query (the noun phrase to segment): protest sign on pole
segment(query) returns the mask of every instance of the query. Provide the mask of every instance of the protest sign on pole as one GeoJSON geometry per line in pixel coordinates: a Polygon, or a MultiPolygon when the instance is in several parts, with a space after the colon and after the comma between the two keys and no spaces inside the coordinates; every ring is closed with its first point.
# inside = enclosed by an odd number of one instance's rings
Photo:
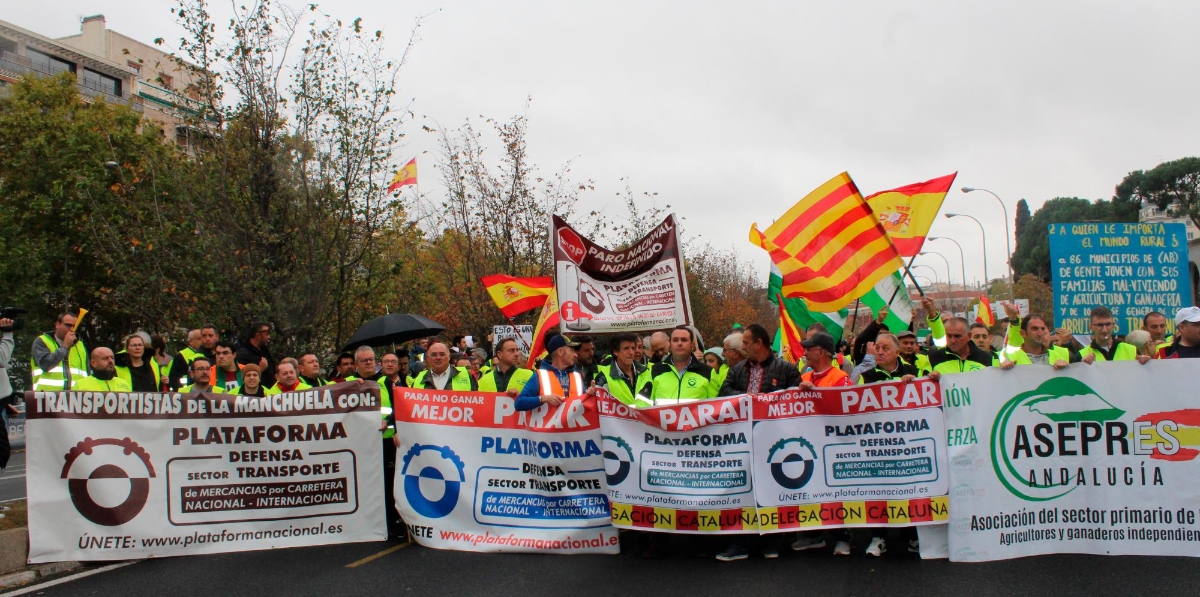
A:
{"type": "Polygon", "coordinates": [[[532,325],[495,325],[493,328],[493,335],[492,346],[498,346],[501,341],[508,338],[512,338],[516,340],[518,346],[522,352],[529,352],[533,344],[533,337],[534,329],[532,325]]]}
{"type": "Polygon", "coordinates": [[[657,330],[692,323],[682,251],[676,218],[673,213],[641,239],[624,250],[612,251],[596,244],[578,233],[557,216],[553,217],[551,239],[555,264],[557,296],[563,332],[610,333],[643,330],[657,330]]]}
{"type": "Polygon", "coordinates": [[[604,394],[598,401],[606,472],[614,526],[648,531],[709,534],[758,532],[752,480],[751,419],[751,397],[744,395],[641,409],[634,409],[604,394]]]}
{"type": "Polygon", "coordinates": [[[1072,365],[1061,372],[1045,366],[1018,366],[1010,371],[994,369],[942,378],[951,465],[949,556],[954,561],[984,561],[1053,553],[1080,553],[1106,555],[1171,555],[1200,556],[1200,515],[1194,497],[1200,489],[1195,460],[1200,454],[1200,412],[1195,408],[1194,364],[1184,360],[1162,360],[1142,365],[1132,361],[1072,365]]]}
{"type": "Polygon", "coordinates": [[[923,378],[909,383],[895,382],[851,387],[788,391],[754,396],[753,418],[754,476],[760,529],[765,533],[840,527],[937,524],[947,521],[947,472],[944,465],[945,436],[938,383],[923,378]]]}
{"type": "Polygon", "coordinates": [[[30,562],[133,559],[380,540],[385,538],[378,385],[351,382],[262,398],[221,394],[106,393],[102,392],[27,392],[27,456],[30,562]]]}
{"type": "Polygon", "coordinates": [[[599,423],[594,399],[575,396],[556,408],[545,404],[530,411],[515,411],[515,400],[505,395],[397,388],[395,405],[398,451],[395,493],[397,506],[414,539],[423,546],[468,551],[554,553],[619,553],[617,531],[610,525],[610,513],[605,493],[603,458],[599,444],[599,423]]]}
{"type": "MultiPolygon", "coordinates": [[[[1054,319],[1056,325],[1077,334],[1090,334],[1089,315],[1092,306],[1104,305],[1112,311],[1115,325],[1114,334],[1123,335],[1140,328],[1143,316],[1153,311],[1171,314],[1192,303],[1186,228],[1183,223],[1080,223],[1076,224],[1049,224],[1048,234],[1053,280],[1054,319]]],[[[1174,320],[1167,316],[1168,330],[1173,332],[1174,320]]]]}

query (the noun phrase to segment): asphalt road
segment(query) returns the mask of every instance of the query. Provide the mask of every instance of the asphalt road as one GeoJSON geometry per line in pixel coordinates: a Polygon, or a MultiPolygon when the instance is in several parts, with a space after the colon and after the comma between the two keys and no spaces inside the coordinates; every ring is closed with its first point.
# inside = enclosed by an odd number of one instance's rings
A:
{"type": "Polygon", "coordinates": [[[822,597],[884,594],[893,597],[1046,595],[1124,596],[1152,591],[1155,595],[1195,595],[1200,582],[1200,560],[1185,558],[1049,556],[983,564],[953,564],[946,561],[923,561],[907,553],[890,553],[879,559],[868,559],[857,545],[855,556],[836,558],[828,553],[785,554],[773,562],[757,558],[731,564],[689,557],[648,560],[624,552],[621,556],[550,556],[483,554],[433,550],[411,545],[361,564],[362,559],[397,546],[385,542],[150,560],[31,592],[48,597],[82,595],[124,597],[221,594],[238,597],[325,595],[451,595],[611,597],[630,595],[818,595],[822,597]]]}
{"type": "Polygon", "coordinates": [[[0,474],[0,503],[26,498],[26,481],[25,450],[20,451],[12,453],[8,465],[0,474]]]}

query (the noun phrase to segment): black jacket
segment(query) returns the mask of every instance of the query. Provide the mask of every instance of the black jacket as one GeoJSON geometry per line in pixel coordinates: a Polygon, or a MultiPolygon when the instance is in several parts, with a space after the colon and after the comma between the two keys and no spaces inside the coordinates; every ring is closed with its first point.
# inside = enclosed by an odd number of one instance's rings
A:
{"type": "MultiPolygon", "coordinates": [[[[759,391],[761,393],[768,393],[786,389],[799,387],[801,376],[797,367],[772,353],[763,363],[765,369],[759,391]]],[[[718,396],[732,396],[746,393],[750,376],[749,365],[751,361],[747,359],[730,368],[724,383],[718,396]]]]}
{"type": "Polygon", "coordinates": [[[261,384],[265,387],[272,387],[275,383],[275,379],[274,374],[276,362],[274,358],[270,353],[269,346],[264,344],[261,348],[256,348],[249,342],[243,342],[235,355],[237,364],[252,364],[259,365],[261,360],[265,358],[267,362],[267,367],[261,371],[261,384]]]}

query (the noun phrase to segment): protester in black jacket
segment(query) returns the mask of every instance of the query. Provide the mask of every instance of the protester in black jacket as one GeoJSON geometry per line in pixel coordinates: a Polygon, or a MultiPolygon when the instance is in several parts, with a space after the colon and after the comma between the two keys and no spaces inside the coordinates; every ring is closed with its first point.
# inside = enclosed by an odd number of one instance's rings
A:
{"type": "Polygon", "coordinates": [[[797,367],[774,354],[771,348],[771,339],[764,327],[753,323],[743,331],[743,350],[747,355],[747,359],[730,368],[725,381],[720,391],[719,396],[730,396],[748,393],[767,393],[786,389],[800,387],[800,373],[797,367]],[[762,368],[761,380],[757,388],[751,387],[750,382],[756,368],[762,368]]]}

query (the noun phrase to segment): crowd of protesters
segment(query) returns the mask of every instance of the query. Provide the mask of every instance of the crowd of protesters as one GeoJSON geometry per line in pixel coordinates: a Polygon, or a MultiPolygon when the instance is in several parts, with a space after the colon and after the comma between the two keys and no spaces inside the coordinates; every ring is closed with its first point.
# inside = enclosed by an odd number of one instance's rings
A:
{"type": "MultiPolygon", "coordinates": [[[[383,445],[389,536],[400,540],[406,532],[394,509],[395,440],[390,398],[398,387],[505,393],[516,399],[517,410],[531,410],[603,388],[619,401],[637,407],[655,406],[665,401],[895,381],[1023,365],[1043,365],[1061,369],[1075,363],[1132,360],[1145,364],[1155,359],[1200,357],[1200,307],[1187,307],[1174,314],[1175,334],[1168,335],[1167,316],[1157,312],[1145,315],[1142,328],[1117,338],[1111,311],[1101,306],[1090,311],[1091,337],[1086,345],[1061,328],[1053,331],[1039,313],[1021,317],[1014,304],[1003,305],[1008,316],[993,329],[956,317],[943,318],[929,298],[921,298],[930,333],[924,347],[912,330],[886,330],[886,307],[864,328],[838,342],[820,323],[804,329],[803,357],[794,363],[773,351],[773,336],[761,325],[736,326],[720,345],[706,350],[694,329],[686,326],[646,334],[622,333],[606,337],[606,351],[598,353],[594,338],[547,332],[542,340],[546,353],[530,370],[527,342],[511,337],[473,347],[468,337],[423,338],[379,355],[371,345],[337,354],[323,366],[321,355],[310,353],[279,358],[271,352],[271,325],[254,322],[241,339],[223,338],[217,326],[208,323],[186,333],[186,344],[172,356],[165,341],[141,331],[130,334],[118,348],[98,347],[89,352],[76,336],[77,314],[64,312],[49,331],[32,342],[32,389],[43,391],[170,392],[264,396],[353,380],[374,381],[379,385],[383,404],[383,445]]],[[[722,546],[716,556],[721,561],[746,559],[752,546],[769,559],[779,555],[772,538],[744,537],[722,546]]],[[[789,546],[796,551],[826,548],[826,534],[810,532],[799,535],[789,546]]],[[[642,555],[657,558],[668,549],[663,536],[642,534],[642,555]]],[[[876,557],[887,551],[883,529],[872,530],[864,553],[876,557]]],[[[845,530],[832,533],[833,554],[849,555],[852,535],[845,530]]],[[[905,528],[909,550],[918,550],[916,534],[905,528]]]]}

